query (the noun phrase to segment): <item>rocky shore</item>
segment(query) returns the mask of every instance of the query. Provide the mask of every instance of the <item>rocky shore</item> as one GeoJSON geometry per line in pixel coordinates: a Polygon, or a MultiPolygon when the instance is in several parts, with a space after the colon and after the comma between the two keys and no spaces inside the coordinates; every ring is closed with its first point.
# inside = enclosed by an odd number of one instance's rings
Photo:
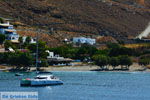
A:
{"type": "MultiPolygon", "coordinates": [[[[61,66],[58,67],[50,66],[47,68],[43,68],[47,71],[102,71],[99,66],[93,65],[86,65],[82,66],[65,66],[59,67],[61,66]]],[[[139,66],[139,65],[135,63],[136,64],[134,64],[131,66],[130,66],[129,70],[119,70],[119,66],[118,68],[115,69],[117,70],[112,70],[114,69],[110,66],[108,71],[127,71],[131,72],[136,71],[145,71],[150,72],[150,69],[146,68],[146,66],[142,67],[144,66],[139,66]]]]}

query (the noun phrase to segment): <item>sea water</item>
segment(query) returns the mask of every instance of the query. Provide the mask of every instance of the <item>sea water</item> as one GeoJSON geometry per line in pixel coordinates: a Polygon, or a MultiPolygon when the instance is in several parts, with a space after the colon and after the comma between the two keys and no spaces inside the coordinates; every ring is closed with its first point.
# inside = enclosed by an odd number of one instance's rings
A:
{"type": "Polygon", "coordinates": [[[63,80],[64,84],[62,85],[56,86],[36,87],[20,87],[20,79],[23,78],[29,77],[33,77],[37,74],[33,73],[24,73],[23,72],[24,76],[18,76],[20,77],[15,76],[15,73],[1,72],[0,73],[0,92],[5,91],[9,92],[13,91],[18,92],[29,92],[27,91],[34,92],[38,92],[39,96],[39,100],[150,100],[150,94],[149,96],[150,90],[150,73],[142,72],[93,72],[87,71],[89,72],[53,72],[53,74],[63,80]]]}

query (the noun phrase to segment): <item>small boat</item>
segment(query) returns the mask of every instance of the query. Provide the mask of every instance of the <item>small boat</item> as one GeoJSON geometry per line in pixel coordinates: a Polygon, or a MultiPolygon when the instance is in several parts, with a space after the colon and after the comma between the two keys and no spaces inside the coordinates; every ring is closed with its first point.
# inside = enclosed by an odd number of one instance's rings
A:
{"type": "Polygon", "coordinates": [[[60,79],[52,75],[39,75],[35,77],[36,78],[30,79],[31,78],[22,79],[20,83],[21,86],[43,86],[56,85],[62,85],[63,83],[60,79]]]}
{"type": "Polygon", "coordinates": [[[52,74],[52,72],[46,71],[38,71],[35,73],[40,74],[52,74]]]}
{"type": "Polygon", "coordinates": [[[23,76],[23,74],[19,73],[15,73],[15,76],[23,76]]]}

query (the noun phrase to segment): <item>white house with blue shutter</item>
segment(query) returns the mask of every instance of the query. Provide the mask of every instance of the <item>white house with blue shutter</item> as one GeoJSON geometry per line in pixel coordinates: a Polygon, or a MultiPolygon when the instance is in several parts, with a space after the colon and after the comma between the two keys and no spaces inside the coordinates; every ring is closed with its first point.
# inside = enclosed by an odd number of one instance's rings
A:
{"type": "Polygon", "coordinates": [[[11,23],[8,22],[6,23],[0,23],[0,34],[2,34],[6,35],[6,39],[9,40],[14,41],[18,41],[19,37],[19,36],[16,32],[16,30],[12,27],[14,26],[9,24],[11,23]]]}
{"type": "Polygon", "coordinates": [[[96,40],[91,38],[79,37],[74,37],[73,39],[73,43],[86,44],[84,43],[88,44],[93,45],[96,43],[96,40]]]}

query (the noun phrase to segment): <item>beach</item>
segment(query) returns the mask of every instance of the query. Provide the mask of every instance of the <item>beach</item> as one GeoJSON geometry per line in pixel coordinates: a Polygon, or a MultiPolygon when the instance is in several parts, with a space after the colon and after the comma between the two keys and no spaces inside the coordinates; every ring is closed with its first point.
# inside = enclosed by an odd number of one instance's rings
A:
{"type": "Polygon", "coordinates": [[[50,66],[47,68],[43,68],[47,71],[87,71],[96,70],[100,68],[99,66],[89,65],[85,65],[83,66],[56,66],[58,67],[54,66],[50,66]]]}
{"type": "MultiPolygon", "coordinates": [[[[69,66],[53,66],[45,67],[41,67],[42,70],[47,71],[102,71],[99,66],[95,65],[89,65],[83,64],[85,65],[81,65],[69,66]]],[[[150,69],[146,68],[146,66],[141,66],[136,63],[134,63],[134,64],[130,66],[129,70],[124,70],[127,71],[131,72],[138,71],[143,71],[150,72],[150,69]]],[[[2,71],[6,71],[14,67],[11,66],[1,65],[0,66],[0,70],[2,71]]],[[[117,70],[118,69],[121,67],[116,67],[116,70],[114,70],[113,70],[112,66],[109,66],[109,70],[106,71],[123,71],[121,70],[117,70]]],[[[34,71],[35,69],[35,67],[31,67],[31,71],[34,71]]]]}

